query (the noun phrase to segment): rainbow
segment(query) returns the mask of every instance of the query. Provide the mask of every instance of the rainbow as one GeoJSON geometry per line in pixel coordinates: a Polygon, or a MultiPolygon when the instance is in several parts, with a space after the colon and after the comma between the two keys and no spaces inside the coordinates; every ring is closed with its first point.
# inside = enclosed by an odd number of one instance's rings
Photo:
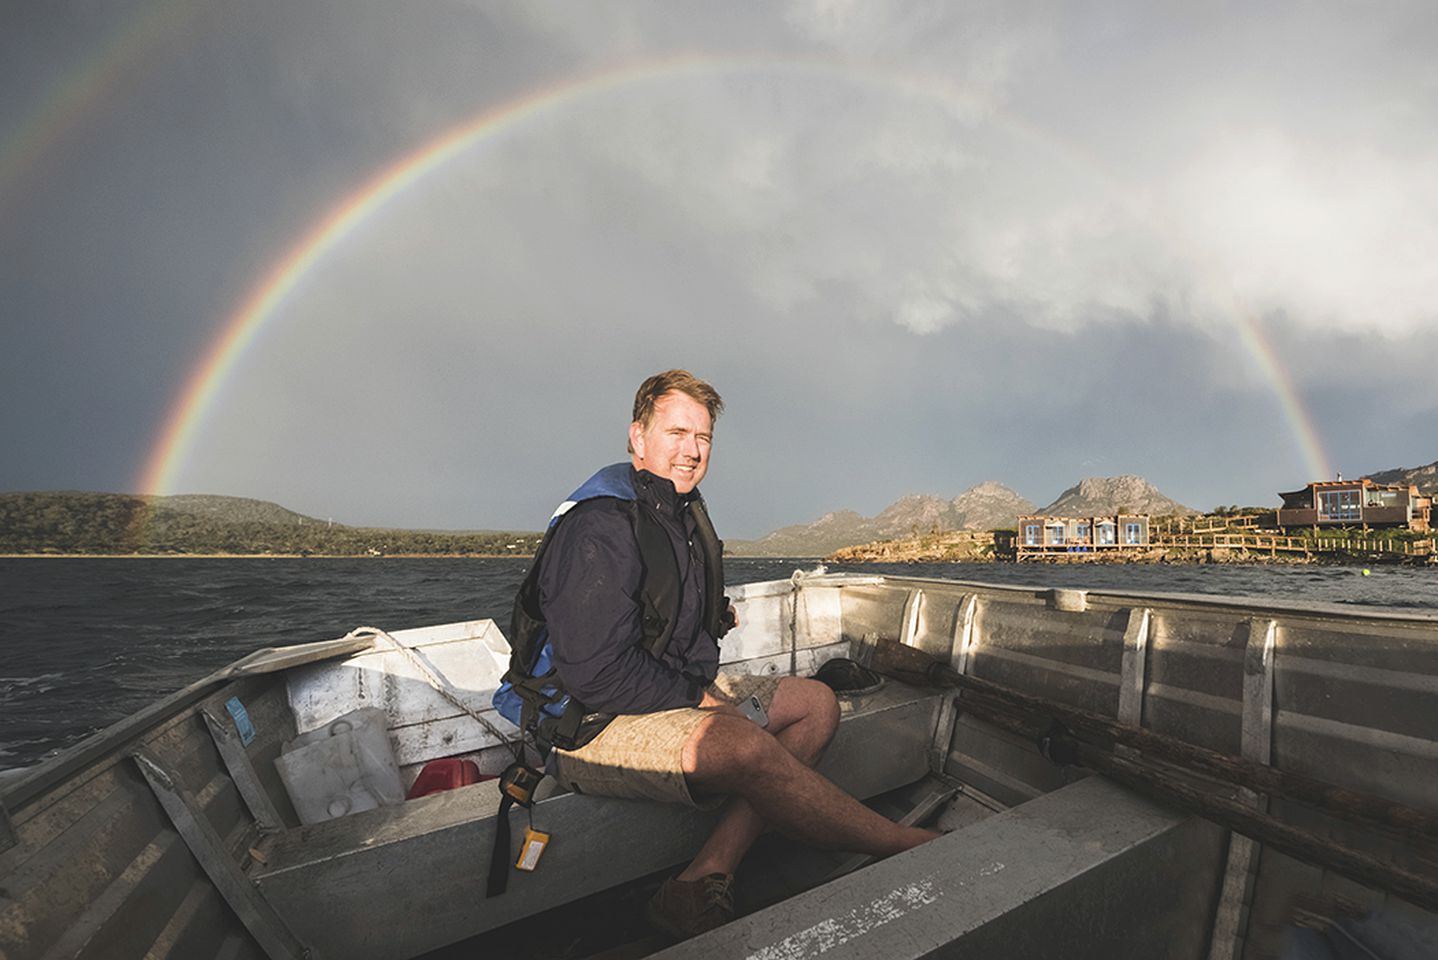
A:
{"type": "Polygon", "coordinates": [[[86,117],[115,92],[120,82],[135,64],[149,63],[149,54],[193,16],[199,5],[193,0],[152,0],[147,6],[53,87],[51,91],[0,145],[0,204],[20,194],[18,188],[27,172],[39,169],[41,159],[86,117]]]}
{"type": "Polygon", "coordinates": [[[1233,310],[1240,341],[1273,389],[1285,417],[1293,430],[1296,443],[1313,480],[1333,479],[1334,474],[1315,425],[1306,409],[1287,371],[1280,361],[1277,353],[1264,335],[1255,318],[1251,317],[1240,305],[1233,310]]]}
{"type": "MultiPolygon", "coordinates": [[[[899,75],[878,67],[820,58],[685,55],[613,67],[529,93],[467,119],[380,171],[332,209],[278,260],[223,326],[186,382],[144,464],[138,487],[143,494],[162,495],[174,492],[174,482],[198,430],[232,372],[268,322],[322,259],[398,196],[480,142],[491,141],[523,125],[567,108],[583,99],[634,86],[688,74],[731,73],[753,70],[810,73],[871,81],[928,99],[939,98],[961,117],[982,117],[1020,136],[1058,151],[1114,188],[1114,179],[1082,151],[1021,120],[1002,113],[991,103],[935,78],[899,75]]],[[[1315,477],[1328,476],[1327,463],[1316,431],[1277,356],[1245,312],[1234,311],[1241,340],[1275,390],[1286,418],[1292,423],[1304,460],[1315,477]]]]}

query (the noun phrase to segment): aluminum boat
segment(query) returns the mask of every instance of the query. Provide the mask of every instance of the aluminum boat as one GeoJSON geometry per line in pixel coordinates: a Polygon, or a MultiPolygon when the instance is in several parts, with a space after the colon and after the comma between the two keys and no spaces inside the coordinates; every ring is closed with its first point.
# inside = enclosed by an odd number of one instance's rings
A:
{"type": "MultiPolygon", "coordinates": [[[[378,707],[405,787],[433,759],[470,757],[487,776],[505,767],[513,731],[489,706],[509,653],[502,631],[489,619],[413,629],[363,630],[337,640],[260,650],[0,785],[0,956],[7,958],[363,958],[575,956],[910,958],[943,956],[1257,958],[1313,956],[1342,941],[1389,960],[1438,953],[1438,920],[1423,895],[1251,837],[1113,778],[1046,758],[1035,740],[973,708],[969,691],[890,680],[841,696],[842,722],[821,771],[890,816],[938,824],[942,838],[876,864],[766,836],[739,875],[746,912],[734,922],[678,946],[643,939],[631,922],[653,882],[697,851],[713,815],[680,807],[563,793],[548,779],[531,811],[509,812],[516,838],[530,822],[553,837],[534,872],[511,870],[506,893],[487,899],[484,882],[500,803],[494,780],[302,824],[276,765],[285,744],[359,708],[378,707]]],[[[819,572],[731,589],[742,625],[722,642],[725,670],[799,676],[881,640],[915,649],[966,677],[1287,776],[1314,778],[1409,814],[1417,826],[1353,822],[1320,803],[1176,776],[1193,787],[1409,878],[1438,884],[1438,841],[1427,825],[1438,812],[1438,615],[1202,596],[1049,589],[819,572]]]]}

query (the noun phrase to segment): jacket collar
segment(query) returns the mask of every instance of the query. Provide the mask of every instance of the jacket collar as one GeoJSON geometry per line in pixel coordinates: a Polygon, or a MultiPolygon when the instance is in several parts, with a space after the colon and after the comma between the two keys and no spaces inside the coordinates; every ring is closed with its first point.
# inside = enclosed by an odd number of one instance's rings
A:
{"type": "Polygon", "coordinates": [[[656,476],[646,470],[634,470],[631,465],[633,484],[637,498],[672,516],[678,516],[681,510],[693,500],[701,498],[697,488],[689,493],[681,495],[676,490],[671,480],[656,476]]]}

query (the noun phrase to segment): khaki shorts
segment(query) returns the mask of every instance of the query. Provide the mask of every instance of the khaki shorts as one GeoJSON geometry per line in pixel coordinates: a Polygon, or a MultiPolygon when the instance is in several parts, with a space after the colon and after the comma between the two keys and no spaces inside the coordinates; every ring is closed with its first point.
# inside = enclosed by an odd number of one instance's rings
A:
{"type": "MultiPolygon", "coordinates": [[[[668,802],[712,809],[724,799],[704,797],[700,803],[691,794],[682,767],[682,748],[710,711],[687,707],[646,714],[622,715],[616,718],[593,740],[576,751],[553,750],[554,772],[559,784],[577,793],[668,802]]],[[[775,676],[727,675],[720,673],[708,690],[715,696],[734,702],[756,695],[767,713],[782,677],[775,676]]]]}

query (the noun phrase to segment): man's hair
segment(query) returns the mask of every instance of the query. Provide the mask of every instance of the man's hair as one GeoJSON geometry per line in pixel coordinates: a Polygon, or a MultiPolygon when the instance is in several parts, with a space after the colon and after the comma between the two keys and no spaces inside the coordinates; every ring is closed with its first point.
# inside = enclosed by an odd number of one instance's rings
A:
{"type": "Polygon", "coordinates": [[[657,402],[669,392],[683,393],[706,407],[712,421],[716,421],[722,412],[724,405],[721,397],[711,385],[683,369],[673,369],[648,377],[641,385],[635,395],[632,420],[647,428],[652,420],[657,402]]]}

